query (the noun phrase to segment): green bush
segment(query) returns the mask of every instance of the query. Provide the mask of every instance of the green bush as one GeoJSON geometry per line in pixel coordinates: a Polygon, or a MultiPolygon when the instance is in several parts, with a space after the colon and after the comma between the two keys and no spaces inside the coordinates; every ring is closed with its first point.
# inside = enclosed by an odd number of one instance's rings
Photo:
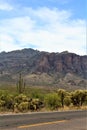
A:
{"type": "Polygon", "coordinates": [[[66,106],[70,106],[71,104],[71,97],[70,96],[66,96],[64,99],[64,105],[66,106]]]}
{"type": "Polygon", "coordinates": [[[52,94],[47,94],[45,98],[45,103],[46,107],[47,107],[52,110],[55,109],[59,109],[57,108],[61,106],[60,98],[58,97],[57,93],[50,93],[52,94]]]}

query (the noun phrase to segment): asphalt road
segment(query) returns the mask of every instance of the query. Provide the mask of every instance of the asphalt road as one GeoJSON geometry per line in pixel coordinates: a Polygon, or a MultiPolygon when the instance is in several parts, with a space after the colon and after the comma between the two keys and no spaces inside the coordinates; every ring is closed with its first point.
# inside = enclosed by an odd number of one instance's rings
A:
{"type": "Polygon", "coordinates": [[[4,129],[9,130],[85,130],[87,129],[86,127],[87,115],[87,111],[69,111],[65,112],[52,112],[46,113],[48,112],[42,113],[38,113],[26,114],[10,115],[0,115],[0,130],[6,130],[4,129]]]}

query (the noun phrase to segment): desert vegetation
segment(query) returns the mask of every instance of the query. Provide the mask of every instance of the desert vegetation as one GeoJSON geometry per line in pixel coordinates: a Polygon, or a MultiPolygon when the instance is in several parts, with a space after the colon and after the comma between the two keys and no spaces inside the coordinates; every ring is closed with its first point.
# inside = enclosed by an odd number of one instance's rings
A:
{"type": "Polygon", "coordinates": [[[26,87],[25,91],[20,93],[18,89],[14,89],[11,93],[10,88],[6,90],[1,89],[0,92],[0,112],[20,112],[43,111],[61,110],[65,110],[65,108],[70,109],[70,110],[75,108],[78,109],[82,108],[86,108],[87,104],[87,90],[81,90],[67,91],[63,89],[58,89],[52,90],[44,88],[31,88],[33,87],[28,88],[26,87]]]}

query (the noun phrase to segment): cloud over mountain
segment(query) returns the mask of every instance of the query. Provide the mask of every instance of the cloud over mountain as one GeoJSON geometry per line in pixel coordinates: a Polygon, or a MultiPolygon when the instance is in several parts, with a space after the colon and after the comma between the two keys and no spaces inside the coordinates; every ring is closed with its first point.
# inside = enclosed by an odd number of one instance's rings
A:
{"type": "Polygon", "coordinates": [[[73,12],[69,10],[54,8],[56,7],[51,8],[47,7],[37,7],[39,8],[26,7],[16,6],[12,8],[10,8],[8,8],[13,6],[6,4],[6,6],[2,6],[4,10],[5,9],[9,9],[9,12],[7,13],[8,17],[6,17],[0,20],[0,51],[4,51],[2,50],[9,51],[23,48],[24,47],[32,47],[36,49],[52,52],[52,51],[59,52],[63,51],[64,50],[68,50],[74,52],[78,54],[85,54],[86,52],[86,23],[84,19],[79,19],[73,18],[73,12]]]}

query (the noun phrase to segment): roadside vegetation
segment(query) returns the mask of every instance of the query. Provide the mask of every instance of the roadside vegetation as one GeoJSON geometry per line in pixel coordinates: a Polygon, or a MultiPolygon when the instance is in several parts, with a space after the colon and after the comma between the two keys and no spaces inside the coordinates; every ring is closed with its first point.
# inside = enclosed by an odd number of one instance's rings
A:
{"type": "Polygon", "coordinates": [[[81,90],[67,91],[63,89],[55,89],[39,88],[31,87],[33,88],[26,87],[26,85],[24,79],[23,79],[21,74],[20,73],[18,81],[16,85],[16,89],[11,90],[13,89],[10,87],[4,87],[8,89],[6,90],[0,90],[0,112],[14,112],[16,113],[21,112],[38,111],[47,111],[60,110],[83,109],[81,108],[86,109],[87,107],[87,90],[81,90]]]}
{"type": "Polygon", "coordinates": [[[0,112],[16,112],[14,113],[23,112],[39,111],[43,111],[64,110],[79,109],[83,108],[83,109],[87,108],[87,90],[81,90],[69,91],[69,92],[65,90],[61,89],[49,91],[45,89],[32,88],[28,89],[26,87],[26,91],[22,93],[20,93],[17,91],[16,91],[12,93],[8,90],[0,90],[0,112]]]}

